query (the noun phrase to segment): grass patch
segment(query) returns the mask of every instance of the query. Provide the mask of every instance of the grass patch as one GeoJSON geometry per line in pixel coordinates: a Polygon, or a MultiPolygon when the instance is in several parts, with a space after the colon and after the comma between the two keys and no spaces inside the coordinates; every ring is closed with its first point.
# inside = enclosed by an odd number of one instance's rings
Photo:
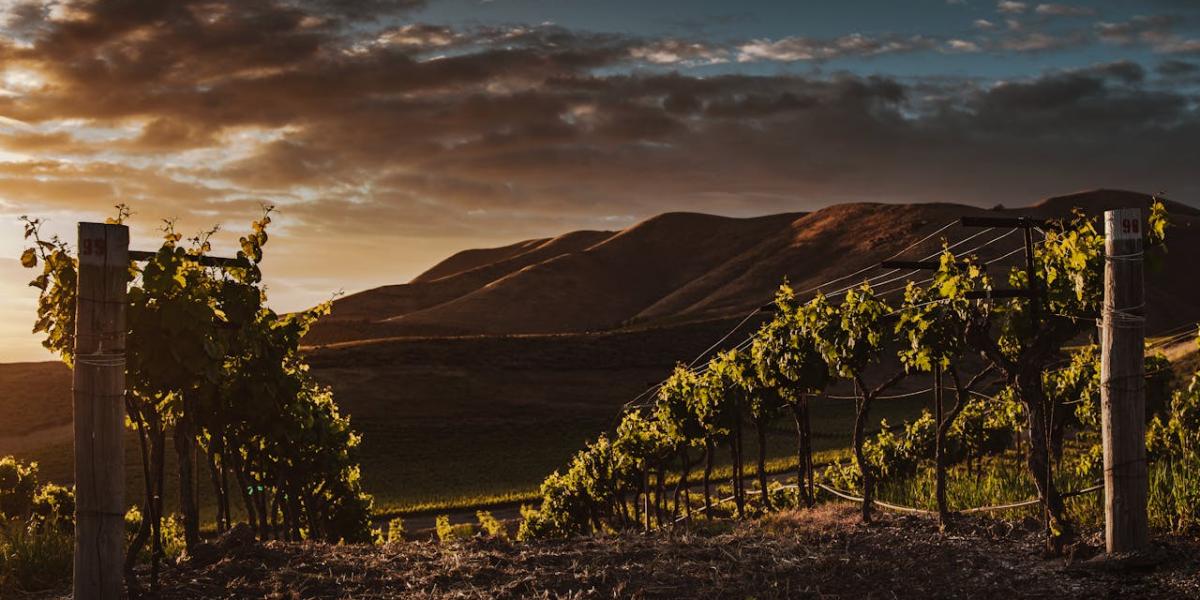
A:
{"type": "Polygon", "coordinates": [[[73,564],[73,535],[53,527],[30,528],[18,520],[0,520],[0,597],[25,593],[65,588],[71,580],[73,564]]]}

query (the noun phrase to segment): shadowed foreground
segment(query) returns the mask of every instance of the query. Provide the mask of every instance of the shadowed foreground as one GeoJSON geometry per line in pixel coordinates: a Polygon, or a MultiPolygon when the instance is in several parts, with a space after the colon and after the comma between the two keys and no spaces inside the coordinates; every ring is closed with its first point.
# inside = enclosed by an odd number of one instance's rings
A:
{"type": "Polygon", "coordinates": [[[856,511],[848,505],[827,505],[811,512],[789,513],[713,531],[519,544],[480,539],[447,545],[414,541],[386,547],[267,543],[225,538],[214,549],[168,571],[162,598],[609,598],[685,598],[689,597],[754,598],[1001,598],[1024,597],[1067,598],[1126,597],[1183,598],[1200,596],[1200,543],[1176,538],[1160,540],[1154,550],[1156,566],[1137,565],[1121,569],[1099,568],[1082,559],[1097,553],[1094,546],[1080,545],[1073,561],[1042,559],[1036,524],[1028,527],[993,521],[969,521],[959,527],[963,532],[940,537],[933,522],[915,517],[884,516],[870,528],[857,523],[856,511]]]}

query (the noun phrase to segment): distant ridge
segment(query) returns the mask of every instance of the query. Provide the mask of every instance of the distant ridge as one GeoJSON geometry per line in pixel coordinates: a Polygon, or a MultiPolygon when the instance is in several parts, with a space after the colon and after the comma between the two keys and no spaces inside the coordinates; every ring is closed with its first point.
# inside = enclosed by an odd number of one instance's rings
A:
{"type": "MultiPolygon", "coordinates": [[[[1065,218],[1077,207],[1093,214],[1112,208],[1149,205],[1150,195],[1120,190],[1098,189],[1048,198],[1025,208],[986,208],[944,203],[914,204],[855,203],[835,205],[810,213],[788,213],[751,218],[734,218],[692,213],[669,213],[653,217],[620,232],[581,231],[497,248],[459,252],[408,283],[360,292],[335,302],[332,316],[318,324],[305,341],[313,344],[408,336],[457,336],[602,331],[738,316],[766,302],[785,278],[797,289],[807,289],[879,262],[962,216],[998,214],[1065,218]]],[[[1161,319],[1200,318],[1199,285],[1192,277],[1167,277],[1154,288],[1151,301],[1159,304],[1161,319]]],[[[1168,244],[1172,251],[1194,256],[1200,249],[1200,210],[1172,201],[1168,207],[1176,224],[1168,244]]],[[[989,235],[955,226],[904,255],[915,260],[938,252],[943,239],[951,243],[981,234],[955,251],[966,251],[1006,233],[1000,230],[989,235]]],[[[982,259],[996,258],[1021,246],[1019,236],[1011,235],[978,250],[982,259]]],[[[874,281],[878,291],[903,287],[906,273],[874,281]]],[[[1180,273],[1190,265],[1168,264],[1170,271],[1180,273]]],[[[859,278],[843,282],[841,286],[862,283],[859,278]]],[[[1019,255],[1000,265],[1018,262],[1019,255]]]]}
{"type": "Polygon", "coordinates": [[[504,266],[501,270],[509,272],[562,254],[579,251],[612,237],[616,233],[611,231],[593,231],[585,230],[572,232],[556,237],[525,241],[496,249],[474,249],[462,251],[451,256],[413,279],[411,283],[425,283],[464,273],[478,268],[504,266]]]}

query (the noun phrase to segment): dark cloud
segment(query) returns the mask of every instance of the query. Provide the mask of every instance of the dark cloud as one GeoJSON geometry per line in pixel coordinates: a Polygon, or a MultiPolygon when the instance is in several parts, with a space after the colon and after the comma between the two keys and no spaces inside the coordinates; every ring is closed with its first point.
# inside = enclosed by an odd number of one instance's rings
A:
{"type": "Polygon", "coordinates": [[[1112,43],[1125,45],[1143,44],[1158,52],[1172,54],[1183,54],[1200,53],[1200,38],[1194,37],[1189,33],[1180,33],[1185,25],[1194,24],[1196,18],[1178,14],[1138,15],[1126,21],[1113,23],[1107,22],[1098,23],[1096,27],[1100,39],[1112,43]]]}
{"type": "Polygon", "coordinates": [[[1167,77],[1174,77],[1185,76],[1200,73],[1200,65],[1190,62],[1172,59],[1161,62],[1156,69],[1158,73],[1167,77]]]}
{"type": "MultiPolygon", "coordinates": [[[[687,75],[642,67],[728,60],[815,60],[946,49],[945,41],[917,36],[859,35],[828,39],[788,38],[721,45],[684,38],[657,40],[565,30],[556,26],[451,27],[398,21],[414,2],[177,2],[99,2],[76,5],[73,14],[30,16],[31,43],[8,47],[23,65],[40,73],[47,84],[29,93],[0,96],[0,114],[29,124],[0,135],[0,146],[47,159],[0,165],[6,201],[23,206],[66,206],[84,194],[100,205],[118,199],[151,204],[170,214],[250,214],[260,200],[282,203],[294,226],[313,233],[390,231],[397,235],[526,235],[555,222],[589,223],[602,217],[632,218],[671,209],[741,212],[807,208],[838,200],[948,200],[1010,204],[1050,192],[1100,185],[1197,193],[1188,162],[1199,128],[1194,99],[1149,80],[1139,63],[1119,62],[990,84],[963,77],[911,80],[851,75],[687,75]],[[66,120],[85,125],[63,134],[66,120]]],[[[997,50],[1006,42],[1023,51],[1049,46],[1022,29],[978,40],[981,50],[997,50]]],[[[1113,42],[1139,43],[1165,23],[1140,22],[1098,29],[1113,42]]],[[[1161,62],[1159,74],[1184,73],[1189,62],[1161,62]]]]}
{"type": "Polygon", "coordinates": [[[1088,68],[1076,70],[1077,73],[1092,75],[1111,78],[1123,81],[1127,83],[1137,83],[1145,80],[1145,69],[1139,64],[1133,61],[1127,60],[1122,60],[1113,62],[1098,64],[1088,68]]]}

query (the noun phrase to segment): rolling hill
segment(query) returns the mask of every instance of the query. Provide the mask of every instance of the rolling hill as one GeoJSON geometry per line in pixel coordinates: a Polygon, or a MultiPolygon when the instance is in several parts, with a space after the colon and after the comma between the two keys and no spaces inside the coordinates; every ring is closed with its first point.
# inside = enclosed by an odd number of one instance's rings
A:
{"type": "MultiPolygon", "coordinates": [[[[577,232],[549,240],[532,240],[497,249],[469,251],[448,259],[409,283],[368,290],[337,301],[331,317],[319,324],[306,340],[313,345],[392,337],[584,332],[660,326],[742,315],[769,300],[784,278],[802,291],[868,268],[893,255],[916,260],[937,252],[942,242],[961,242],[956,253],[975,249],[982,259],[1000,258],[1021,247],[1021,236],[1010,230],[986,231],[946,225],[963,216],[1003,215],[1007,216],[1066,217],[1077,207],[1093,214],[1120,206],[1147,206],[1149,196],[1116,190],[1097,190],[1048,199],[1026,208],[989,210],[953,204],[841,204],[811,213],[791,213],[744,219],[688,213],[667,213],[618,232],[577,232]]],[[[1151,329],[1200,317],[1200,305],[1193,301],[1200,287],[1193,279],[1151,273],[1151,329]]],[[[1175,224],[1169,246],[1186,255],[1200,249],[1197,210],[1174,202],[1170,208],[1175,224]]],[[[898,272],[875,279],[877,290],[901,289],[908,273],[898,272]]],[[[1020,262],[1019,251],[996,266],[1020,262]]],[[[883,270],[866,271],[862,278],[882,275],[883,270]]],[[[853,278],[838,283],[844,286],[860,282],[853,278]]],[[[822,289],[836,292],[837,284],[822,289]]]]}
{"type": "MultiPolygon", "coordinates": [[[[621,405],[670,371],[675,361],[690,360],[769,298],[785,277],[800,291],[819,286],[828,293],[873,277],[876,288],[896,298],[906,279],[924,274],[878,269],[878,261],[894,256],[916,260],[937,252],[944,240],[960,251],[974,249],[998,268],[1022,261],[1020,235],[1007,230],[964,229],[953,222],[963,215],[1063,216],[1076,206],[1093,213],[1109,208],[1149,203],[1149,197],[1128,192],[1102,190],[1052,198],[1024,208],[989,210],[953,204],[845,204],[816,211],[741,219],[689,213],[665,213],[619,232],[585,231],[456,254],[407,283],[367,290],[341,299],[305,340],[314,375],[333,388],[339,404],[363,434],[365,485],[388,507],[452,503],[464,497],[495,498],[528,493],[586,440],[611,425],[621,405]]],[[[0,455],[13,452],[41,460],[48,478],[67,481],[70,475],[70,375],[60,364],[0,364],[0,455]]],[[[1190,261],[1200,254],[1200,211],[1174,203],[1166,267],[1148,275],[1149,333],[1200,320],[1200,286],[1190,261]]],[[[817,409],[825,446],[843,442],[852,404],[830,400],[817,409]]],[[[883,403],[873,415],[897,422],[925,400],[883,403]]],[[[735,335],[745,336],[753,320],[735,335]]]]}

